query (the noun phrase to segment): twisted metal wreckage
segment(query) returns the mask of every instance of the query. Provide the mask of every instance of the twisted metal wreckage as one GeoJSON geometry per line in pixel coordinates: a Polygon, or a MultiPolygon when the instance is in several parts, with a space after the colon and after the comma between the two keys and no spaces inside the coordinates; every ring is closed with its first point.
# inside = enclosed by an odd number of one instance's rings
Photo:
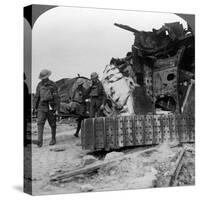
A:
{"type": "MultiPolygon", "coordinates": [[[[101,150],[118,149],[122,147],[143,145],[158,144],[166,140],[184,142],[194,142],[194,87],[195,59],[194,34],[190,28],[186,29],[178,22],[164,24],[159,30],[154,29],[148,32],[144,31],[139,31],[131,27],[124,25],[115,23],[114,25],[133,33],[135,38],[131,53],[129,51],[125,58],[112,58],[109,65],[107,65],[103,73],[102,82],[108,99],[104,111],[105,117],[89,118],[82,121],[81,138],[83,149],[96,150],[101,150]]],[[[82,78],[77,78],[70,81],[78,82],[78,79],[85,79],[85,88],[89,84],[89,80],[82,78]]],[[[66,88],[59,91],[66,96],[66,88]]]]}

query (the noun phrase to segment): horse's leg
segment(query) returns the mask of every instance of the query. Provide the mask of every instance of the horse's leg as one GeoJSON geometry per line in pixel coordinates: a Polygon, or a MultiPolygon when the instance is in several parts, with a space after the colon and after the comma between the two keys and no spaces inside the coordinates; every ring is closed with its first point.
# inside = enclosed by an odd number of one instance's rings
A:
{"type": "Polygon", "coordinates": [[[77,126],[76,133],[74,135],[75,137],[79,137],[79,132],[81,128],[81,124],[82,118],[81,117],[77,119],[77,126]]]}

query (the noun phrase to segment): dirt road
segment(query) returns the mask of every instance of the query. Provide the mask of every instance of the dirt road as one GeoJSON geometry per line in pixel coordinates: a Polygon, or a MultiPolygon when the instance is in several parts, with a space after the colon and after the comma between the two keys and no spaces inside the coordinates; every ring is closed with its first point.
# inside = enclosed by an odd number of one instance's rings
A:
{"type": "MultiPolygon", "coordinates": [[[[81,143],[80,139],[73,136],[76,126],[74,123],[62,124],[58,124],[57,129],[57,144],[54,146],[49,146],[48,144],[51,138],[49,125],[46,123],[44,134],[44,146],[40,148],[33,144],[32,153],[32,161],[33,169],[32,167],[33,194],[37,195],[42,194],[73,193],[82,191],[82,186],[89,185],[91,191],[105,191],[110,190],[133,189],[141,188],[162,187],[167,187],[167,178],[170,176],[171,170],[174,167],[177,156],[180,151],[180,147],[172,148],[166,145],[158,146],[157,150],[147,153],[142,154],[136,158],[132,152],[133,157],[127,158],[113,164],[105,166],[92,174],[80,175],[72,179],[56,182],[50,182],[51,177],[54,175],[73,170],[82,166],[82,159],[88,152],[82,150],[80,145],[81,143]]],[[[37,128],[36,123],[33,123],[32,128],[33,132],[32,138],[37,140],[37,128]]],[[[193,179],[187,184],[194,185],[194,168],[190,175],[193,179]]],[[[101,157],[101,160],[105,159],[108,154],[101,157]]],[[[189,161],[194,164],[194,159],[189,161]]],[[[116,152],[116,154],[120,152],[116,152]]]]}
{"type": "MultiPolygon", "coordinates": [[[[46,123],[44,133],[44,144],[42,148],[39,148],[35,145],[33,145],[32,152],[32,166],[33,166],[32,170],[33,190],[33,194],[38,194],[55,193],[60,191],[60,188],[49,185],[49,179],[50,175],[56,172],[68,169],[73,169],[79,165],[81,161],[81,157],[85,155],[87,152],[82,150],[80,145],[81,143],[80,138],[74,137],[75,129],[75,124],[67,125],[69,124],[58,124],[57,129],[57,144],[54,146],[48,146],[51,138],[50,129],[46,123]]],[[[32,128],[33,135],[32,136],[33,140],[37,140],[37,127],[36,123],[33,123],[32,128]]],[[[69,192],[77,192],[76,188],[72,186],[69,192]]]]}

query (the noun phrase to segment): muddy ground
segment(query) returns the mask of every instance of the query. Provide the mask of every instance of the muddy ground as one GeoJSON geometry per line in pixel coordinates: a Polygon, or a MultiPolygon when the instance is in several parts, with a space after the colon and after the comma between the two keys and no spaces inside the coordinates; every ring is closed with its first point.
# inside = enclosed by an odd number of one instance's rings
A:
{"type": "MultiPolygon", "coordinates": [[[[104,166],[90,174],[82,174],[72,178],[58,181],[51,181],[51,178],[61,174],[78,168],[83,167],[83,159],[87,154],[91,155],[89,151],[82,150],[80,137],[78,138],[74,137],[76,125],[73,121],[64,121],[57,124],[57,144],[54,146],[49,146],[48,144],[51,138],[49,125],[45,124],[44,137],[44,144],[42,148],[38,148],[35,144],[32,145],[32,172],[33,194],[37,195],[42,194],[73,193],[78,192],[118,190],[127,189],[162,187],[166,187],[168,186],[173,167],[174,168],[182,147],[165,144],[158,146],[151,151],[139,154],[137,153],[151,147],[141,147],[132,149],[131,148],[116,152],[91,154],[96,158],[98,162],[103,162],[106,160],[125,155],[130,155],[114,163],[104,166]]],[[[195,185],[194,144],[186,144],[194,150],[185,157],[184,164],[178,178],[178,185],[195,185]]],[[[35,121],[32,125],[32,139],[37,140],[37,126],[35,121]]]]}

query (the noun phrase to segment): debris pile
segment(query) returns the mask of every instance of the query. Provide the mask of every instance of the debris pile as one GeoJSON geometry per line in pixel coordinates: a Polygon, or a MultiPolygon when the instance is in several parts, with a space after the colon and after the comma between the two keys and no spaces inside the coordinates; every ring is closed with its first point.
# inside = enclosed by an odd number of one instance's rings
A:
{"type": "Polygon", "coordinates": [[[195,183],[195,155],[194,146],[193,148],[191,144],[189,148],[186,147],[185,149],[186,149],[185,157],[184,155],[183,161],[182,168],[181,166],[180,172],[177,178],[177,186],[194,185],[195,183]]]}
{"type": "Polygon", "coordinates": [[[86,185],[82,185],[80,188],[81,192],[89,192],[93,191],[93,186],[89,184],[84,184],[86,185]]]}
{"type": "MultiPolygon", "coordinates": [[[[156,147],[146,149],[131,153],[113,152],[109,153],[105,156],[104,160],[96,160],[90,164],[81,167],[74,171],[67,173],[63,173],[62,176],[54,176],[52,179],[51,184],[61,187],[60,185],[63,184],[65,188],[72,184],[77,186],[77,191],[82,191],[86,192],[93,191],[114,190],[142,188],[163,187],[169,186],[171,178],[173,174],[173,170],[176,166],[178,160],[182,151],[183,147],[176,147],[170,148],[169,144],[163,144],[163,145],[156,147]]],[[[186,157],[188,164],[183,165],[180,174],[177,179],[178,179],[178,185],[189,184],[194,184],[194,173],[194,160],[188,160],[186,157]],[[185,171],[190,171],[186,174],[185,171]]]]}
{"type": "Polygon", "coordinates": [[[83,157],[81,162],[82,166],[85,166],[93,163],[98,160],[93,156],[89,155],[87,155],[83,157]]]}

